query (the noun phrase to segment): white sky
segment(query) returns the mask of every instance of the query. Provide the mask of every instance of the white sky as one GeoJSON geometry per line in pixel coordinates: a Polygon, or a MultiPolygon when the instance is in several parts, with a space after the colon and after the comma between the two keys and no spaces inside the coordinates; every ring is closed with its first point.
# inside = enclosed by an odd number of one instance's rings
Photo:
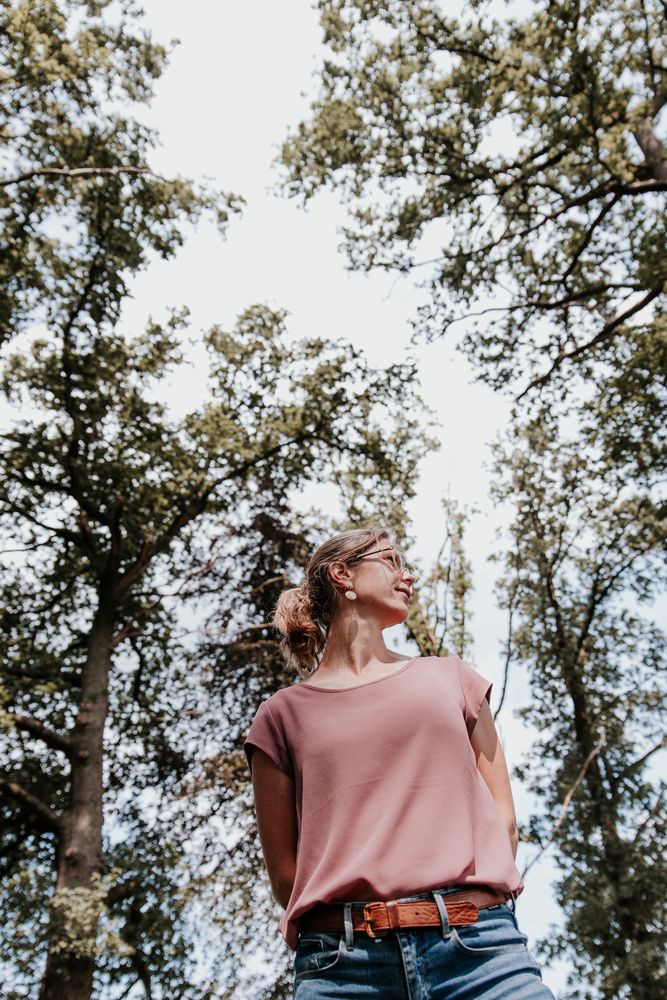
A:
{"type": "MultiPolygon", "coordinates": [[[[123,315],[129,326],[143,328],[148,313],[159,319],[169,306],[189,305],[194,333],[216,323],[230,329],[242,309],[256,302],[287,309],[290,336],[348,338],[363,348],[370,362],[379,366],[399,361],[404,355],[420,294],[410,280],[384,274],[349,274],[337,248],[346,214],[333,195],[319,195],[305,212],[293,202],[272,193],[279,175],[272,163],[288,130],[304,116],[316,85],[313,74],[322,52],[316,12],[305,2],[197,0],[144,0],[145,22],[157,40],[180,39],[149,112],[141,109],[140,118],[158,129],[164,146],[152,164],[160,174],[212,178],[222,189],[240,194],[248,201],[242,218],[233,220],[224,243],[212,225],[202,223],[173,262],[154,261],[133,286],[134,298],[123,315]]],[[[490,440],[507,422],[510,403],[486,387],[472,383],[472,372],[450,341],[418,348],[423,397],[441,421],[442,449],[423,464],[418,496],[405,506],[417,536],[417,555],[427,558],[434,555],[443,535],[440,500],[447,493],[463,503],[476,503],[483,513],[472,521],[466,546],[474,568],[473,622],[474,665],[495,684],[495,709],[502,679],[500,644],[506,621],[496,608],[491,590],[497,569],[485,560],[494,548],[494,529],[501,519],[488,500],[490,440]]],[[[530,871],[516,911],[523,930],[533,942],[560,916],[549,885],[556,873],[548,856],[530,871]]],[[[518,672],[498,726],[510,767],[530,748],[532,736],[510,713],[529,696],[518,672]]],[[[189,381],[179,377],[172,401],[177,408],[196,407],[204,383],[203,355],[195,351],[189,381]]],[[[566,967],[562,964],[544,971],[544,980],[555,992],[564,988],[566,967]]],[[[531,800],[515,780],[514,791],[520,824],[527,821],[531,800]]],[[[521,847],[517,861],[521,869],[534,853],[521,847]]],[[[308,497],[308,503],[325,502],[327,490],[308,497]]]]}

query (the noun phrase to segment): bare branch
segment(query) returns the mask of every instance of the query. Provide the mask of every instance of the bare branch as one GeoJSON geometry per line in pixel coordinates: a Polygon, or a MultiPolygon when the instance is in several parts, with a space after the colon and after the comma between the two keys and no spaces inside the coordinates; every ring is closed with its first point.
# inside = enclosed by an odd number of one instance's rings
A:
{"type": "Polygon", "coordinates": [[[571,260],[560,280],[560,284],[564,283],[574,270],[582,255],[589,245],[597,228],[601,223],[620,198],[618,194],[614,194],[602,207],[597,215],[593,220],[588,228],[584,237],[579,246],[572,256],[571,260]]]}
{"type": "Polygon", "coordinates": [[[71,740],[62,736],[49,728],[39,721],[33,718],[13,713],[7,713],[13,721],[16,728],[24,731],[43,742],[52,749],[58,750],[71,757],[75,749],[71,740]]]}
{"type": "Polygon", "coordinates": [[[135,944],[134,951],[130,957],[131,964],[143,986],[147,1000],[152,1000],[153,995],[150,969],[148,963],[139,948],[135,944]]]}
{"type": "Polygon", "coordinates": [[[123,537],[122,520],[125,505],[122,498],[117,496],[109,523],[111,534],[111,545],[108,557],[108,570],[111,576],[115,577],[121,558],[123,537]]]}
{"type": "Polygon", "coordinates": [[[17,783],[0,779],[0,791],[4,790],[7,794],[22,806],[28,814],[34,814],[46,828],[61,836],[63,831],[63,822],[61,817],[35,796],[30,793],[17,783]]]}
{"type": "Polygon", "coordinates": [[[287,573],[282,573],[282,574],[268,578],[252,589],[250,593],[256,593],[268,586],[274,583],[282,581],[287,582],[287,573]]]}
{"type": "Polygon", "coordinates": [[[524,878],[531,867],[538,861],[548,848],[553,841],[564,820],[571,801],[577,789],[582,782],[591,763],[594,758],[606,744],[606,730],[602,728],[600,738],[588,755],[575,781],[565,796],[559,817],[551,832],[549,839],[531,861],[527,864],[522,873],[522,878],[524,878]]]}
{"type": "Polygon", "coordinates": [[[137,627],[141,621],[147,617],[149,613],[159,606],[161,600],[157,599],[142,609],[141,614],[137,614],[133,621],[127,622],[113,637],[111,643],[111,648],[115,648],[127,638],[137,637],[143,634],[141,628],[137,627]]]}
{"type": "Polygon", "coordinates": [[[632,844],[635,845],[640,838],[644,830],[648,825],[652,818],[659,813],[666,787],[664,783],[661,783],[660,790],[653,808],[649,812],[645,819],[639,826],[635,832],[635,836],[633,837],[632,844]]]}
{"type": "Polygon", "coordinates": [[[80,545],[81,541],[80,536],[64,527],[58,527],[46,524],[39,520],[26,509],[19,504],[12,501],[4,494],[2,500],[3,505],[17,515],[32,524],[74,545],[80,545]]]}
{"type": "MultiPolygon", "coordinates": [[[[481,310],[468,312],[455,317],[448,321],[445,325],[445,329],[456,323],[475,318],[479,318],[492,313],[505,313],[509,314],[526,309],[554,310],[565,309],[575,306],[585,307],[587,300],[596,298],[604,292],[626,290],[630,292],[644,290],[641,285],[618,282],[606,282],[579,291],[570,293],[567,297],[560,299],[528,299],[519,301],[506,306],[487,307],[481,310]]],[[[565,279],[559,279],[559,283],[565,279]]]]}
{"type": "Polygon", "coordinates": [[[0,187],[5,187],[26,182],[36,177],[55,176],[73,178],[92,176],[119,176],[123,174],[152,176],[158,179],[162,179],[148,168],[125,165],[111,167],[93,167],[63,168],[47,167],[34,169],[4,180],[0,181],[0,187]]]}
{"type": "Polygon", "coordinates": [[[631,317],[642,310],[661,294],[661,288],[650,290],[643,298],[613,319],[605,324],[602,328],[594,337],[570,351],[561,352],[556,358],[547,372],[531,381],[525,389],[516,397],[516,401],[520,400],[530,391],[547,383],[556,371],[566,360],[570,360],[591,349],[611,337],[615,330],[631,317]]]}
{"type": "Polygon", "coordinates": [[[31,545],[19,548],[13,548],[2,550],[0,551],[0,555],[29,552],[27,551],[33,551],[37,549],[51,544],[51,538],[43,541],[35,543],[31,545]]]}
{"type": "MultiPolygon", "coordinates": [[[[507,637],[505,644],[505,657],[503,671],[503,684],[498,706],[493,714],[494,722],[498,717],[503,705],[507,690],[509,675],[509,670],[512,659],[513,651],[514,627],[514,615],[519,592],[519,579],[517,573],[511,586],[509,596],[507,607],[508,614],[507,637]]],[[[518,562],[518,543],[517,545],[517,564],[518,562]]]]}
{"type": "Polygon", "coordinates": [[[127,1000],[134,987],[139,980],[137,979],[132,979],[129,983],[126,989],[119,995],[118,1000],[127,1000]]]}
{"type": "MultiPolygon", "coordinates": [[[[110,527],[110,518],[86,498],[76,467],[81,436],[81,417],[73,398],[73,367],[71,357],[71,340],[72,332],[79,317],[83,311],[101,269],[99,252],[89,264],[87,278],[76,301],[70,311],[62,330],[62,363],[65,380],[65,394],[64,401],[65,409],[72,422],[72,432],[65,455],[65,464],[71,486],[71,494],[78,504],[81,511],[110,527]]],[[[80,518],[83,534],[87,547],[93,552],[95,544],[88,520],[80,518]]]]}
{"type": "Polygon", "coordinates": [[[661,740],[640,757],[628,764],[618,776],[616,780],[620,781],[632,771],[637,769],[639,767],[650,757],[655,753],[667,746],[667,736],[664,736],[661,740]]]}

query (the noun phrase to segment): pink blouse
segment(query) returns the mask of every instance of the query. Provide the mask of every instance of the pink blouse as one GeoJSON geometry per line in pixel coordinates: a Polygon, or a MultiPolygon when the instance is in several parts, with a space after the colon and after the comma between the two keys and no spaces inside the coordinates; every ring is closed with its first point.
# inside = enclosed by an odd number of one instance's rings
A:
{"type": "Polygon", "coordinates": [[[294,782],[298,828],[296,875],[289,901],[278,928],[292,950],[296,949],[299,916],[318,902],[388,900],[460,883],[489,886],[518,894],[525,887],[514,861],[505,822],[477,767],[470,738],[484,698],[489,698],[492,684],[459,657],[417,657],[386,676],[350,688],[327,688],[301,681],[282,689],[260,704],[243,746],[250,768],[253,747],[260,747],[294,782]]]}

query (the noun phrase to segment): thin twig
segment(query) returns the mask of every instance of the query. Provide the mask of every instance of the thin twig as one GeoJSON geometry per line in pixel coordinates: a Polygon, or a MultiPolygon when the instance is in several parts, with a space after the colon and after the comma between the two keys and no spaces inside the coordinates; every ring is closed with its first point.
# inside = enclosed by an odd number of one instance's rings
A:
{"type": "Polygon", "coordinates": [[[586,759],[575,781],[567,793],[563,802],[560,815],[555,825],[547,842],[529,863],[527,864],[522,873],[522,879],[534,864],[538,861],[552,843],[565,818],[567,812],[571,801],[577,789],[583,780],[590,764],[594,758],[606,744],[606,729],[603,727],[597,744],[593,748],[586,759]]]}

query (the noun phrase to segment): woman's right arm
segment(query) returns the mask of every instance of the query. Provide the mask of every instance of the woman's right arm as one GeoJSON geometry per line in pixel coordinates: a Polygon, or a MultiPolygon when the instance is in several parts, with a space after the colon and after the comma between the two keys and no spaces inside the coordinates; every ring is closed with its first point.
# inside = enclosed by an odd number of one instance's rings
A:
{"type": "Polygon", "coordinates": [[[277,766],[266,753],[258,747],[253,747],[251,761],[251,771],[258,830],[262,851],[274,898],[279,905],[286,909],[292,890],[295,876],[298,833],[294,781],[277,766]]]}

